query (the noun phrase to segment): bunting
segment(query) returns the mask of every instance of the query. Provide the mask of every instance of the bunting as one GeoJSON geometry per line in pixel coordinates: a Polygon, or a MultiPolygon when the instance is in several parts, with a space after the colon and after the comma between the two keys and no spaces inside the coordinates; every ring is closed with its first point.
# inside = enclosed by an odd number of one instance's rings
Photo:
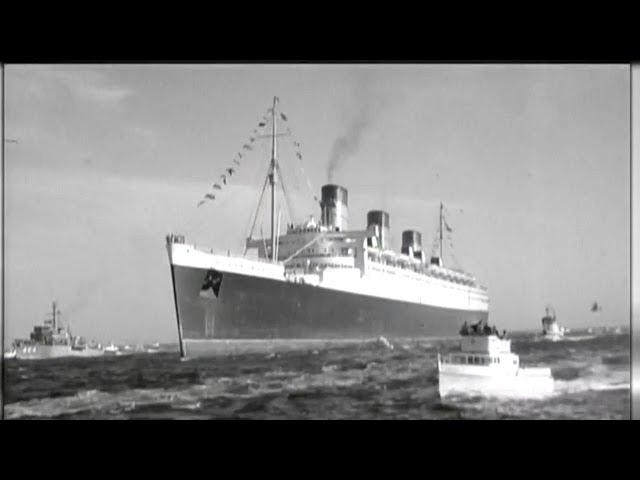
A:
{"type": "MultiPolygon", "coordinates": [[[[251,135],[249,136],[248,143],[243,144],[240,152],[238,152],[232,161],[235,168],[229,167],[225,168],[224,173],[220,175],[221,183],[214,183],[212,186],[214,190],[223,190],[224,186],[227,186],[232,176],[237,173],[237,168],[241,166],[243,155],[242,151],[253,151],[253,147],[260,135],[260,129],[267,126],[273,112],[273,108],[269,108],[258,123],[258,128],[254,128],[251,135]]],[[[214,201],[216,196],[208,192],[198,203],[197,208],[203,205],[209,200],[214,201]]],[[[294,142],[296,149],[296,155],[298,159],[302,160],[302,155],[300,152],[300,146],[299,142],[294,142]]],[[[287,122],[289,118],[282,112],[278,112],[282,121],[287,122]]],[[[286,131],[287,135],[291,135],[291,130],[287,127],[286,131]]]]}

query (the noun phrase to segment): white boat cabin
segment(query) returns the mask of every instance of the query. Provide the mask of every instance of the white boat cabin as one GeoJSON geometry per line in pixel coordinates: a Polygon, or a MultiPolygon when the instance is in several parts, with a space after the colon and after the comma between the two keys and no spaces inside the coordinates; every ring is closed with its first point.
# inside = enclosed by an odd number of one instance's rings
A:
{"type": "Polygon", "coordinates": [[[519,359],[518,355],[511,353],[511,340],[502,339],[494,335],[479,335],[477,336],[467,336],[462,338],[460,351],[439,357],[439,362],[442,368],[464,371],[469,369],[469,367],[486,367],[481,369],[483,370],[487,367],[494,369],[500,369],[517,370],[519,367],[519,359]]]}

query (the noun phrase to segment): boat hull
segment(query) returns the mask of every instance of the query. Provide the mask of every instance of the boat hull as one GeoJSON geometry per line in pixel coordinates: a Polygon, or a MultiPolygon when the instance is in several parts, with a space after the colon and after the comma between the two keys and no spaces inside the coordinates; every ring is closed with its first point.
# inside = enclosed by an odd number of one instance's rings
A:
{"type": "Polygon", "coordinates": [[[75,350],[66,345],[44,345],[36,344],[34,345],[24,345],[16,348],[16,353],[15,358],[25,360],[30,360],[47,359],[67,357],[90,357],[103,356],[103,351],[98,349],[93,349],[75,350]]]}
{"type": "Polygon", "coordinates": [[[182,356],[196,356],[213,354],[226,344],[219,339],[244,339],[297,340],[300,345],[308,344],[310,349],[319,343],[307,340],[323,341],[376,338],[380,336],[409,338],[422,337],[455,337],[463,322],[473,323],[488,317],[489,312],[438,307],[352,293],[306,284],[287,282],[275,279],[223,271],[215,289],[203,289],[203,283],[210,270],[172,264],[172,275],[182,356]]]}
{"type": "Polygon", "coordinates": [[[544,398],[552,394],[554,390],[554,381],[550,373],[527,375],[527,369],[520,369],[516,375],[479,375],[439,372],[439,393],[441,398],[460,396],[474,396],[520,398],[544,398]]]}

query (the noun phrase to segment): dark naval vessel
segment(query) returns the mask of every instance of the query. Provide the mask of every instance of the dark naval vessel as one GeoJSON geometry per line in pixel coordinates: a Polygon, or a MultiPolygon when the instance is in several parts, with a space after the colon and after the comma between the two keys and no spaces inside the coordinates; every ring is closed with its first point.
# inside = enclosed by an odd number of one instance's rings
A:
{"type": "Polygon", "coordinates": [[[321,188],[320,218],[287,225],[284,233],[277,218],[276,188],[283,183],[278,158],[278,119],[287,119],[279,110],[276,97],[261,126],[270,128],[271,157],[263,191],[269,185],[271,196],[270,209],[271,233],[269,238],[254,238],[255,218],[242,255],[221,254],[190,244],[182,234],[167,234],[166,243],[170,264],[180,348],[182,356],[212,355],[222,339],[364,339],[381,337],[455,337],[463,322],[474,323],[487,320],[489,305],[487,289],[479,284],[471,274],[443,265],[443,234],[451,232],[441,203],[436,248],[428,256],[423,249],[421,232],[413,230],[403,231],[401,252],[392,251],[389,244],[390,214],[381,210],[369,210],[364,228],[350,229],[348,190],[342,186],[328,183],[321,188]],[[257,253],[253,259],[245,256],[250,249],[257,253]]]}

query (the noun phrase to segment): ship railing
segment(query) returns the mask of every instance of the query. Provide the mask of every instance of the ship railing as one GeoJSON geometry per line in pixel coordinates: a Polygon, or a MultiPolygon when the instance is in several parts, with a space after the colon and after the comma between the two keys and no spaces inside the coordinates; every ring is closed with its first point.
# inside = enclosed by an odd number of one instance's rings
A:
{"type": "Polygon", "coordinates": [[[199,246],[195,244],[189,245],[189,247],[200,252],[205,253],[226,257],[245,263],[246,262],[255,262],[266,265],[284,265],[283,261],[273,262],[267,258],[256,257],[248,258],[240,254],[233,253],[229,250],[225,251],[208,247],[199,246]]]}
{"type": "Polygon", "coordinates": [[[367,250],[368,258],[370,262],[389,268],[398,270],[390,273],[405,272],[414,273],[425,277],[445,280],[449,282],[486,291],[486,287],[482,287],[474,282],[472,277],[463,272],[456,271],[456,273],[463,273],[460,275],[447,275],[447,269],[436,269],[422,263],[417,260],[412,262],[410,258],[405,259],[398,257],[395,258],[396,262],[381,261],[379,257],[386,256],[388,259],[391,255],[384,252],[373,250],[367,250]]]}

